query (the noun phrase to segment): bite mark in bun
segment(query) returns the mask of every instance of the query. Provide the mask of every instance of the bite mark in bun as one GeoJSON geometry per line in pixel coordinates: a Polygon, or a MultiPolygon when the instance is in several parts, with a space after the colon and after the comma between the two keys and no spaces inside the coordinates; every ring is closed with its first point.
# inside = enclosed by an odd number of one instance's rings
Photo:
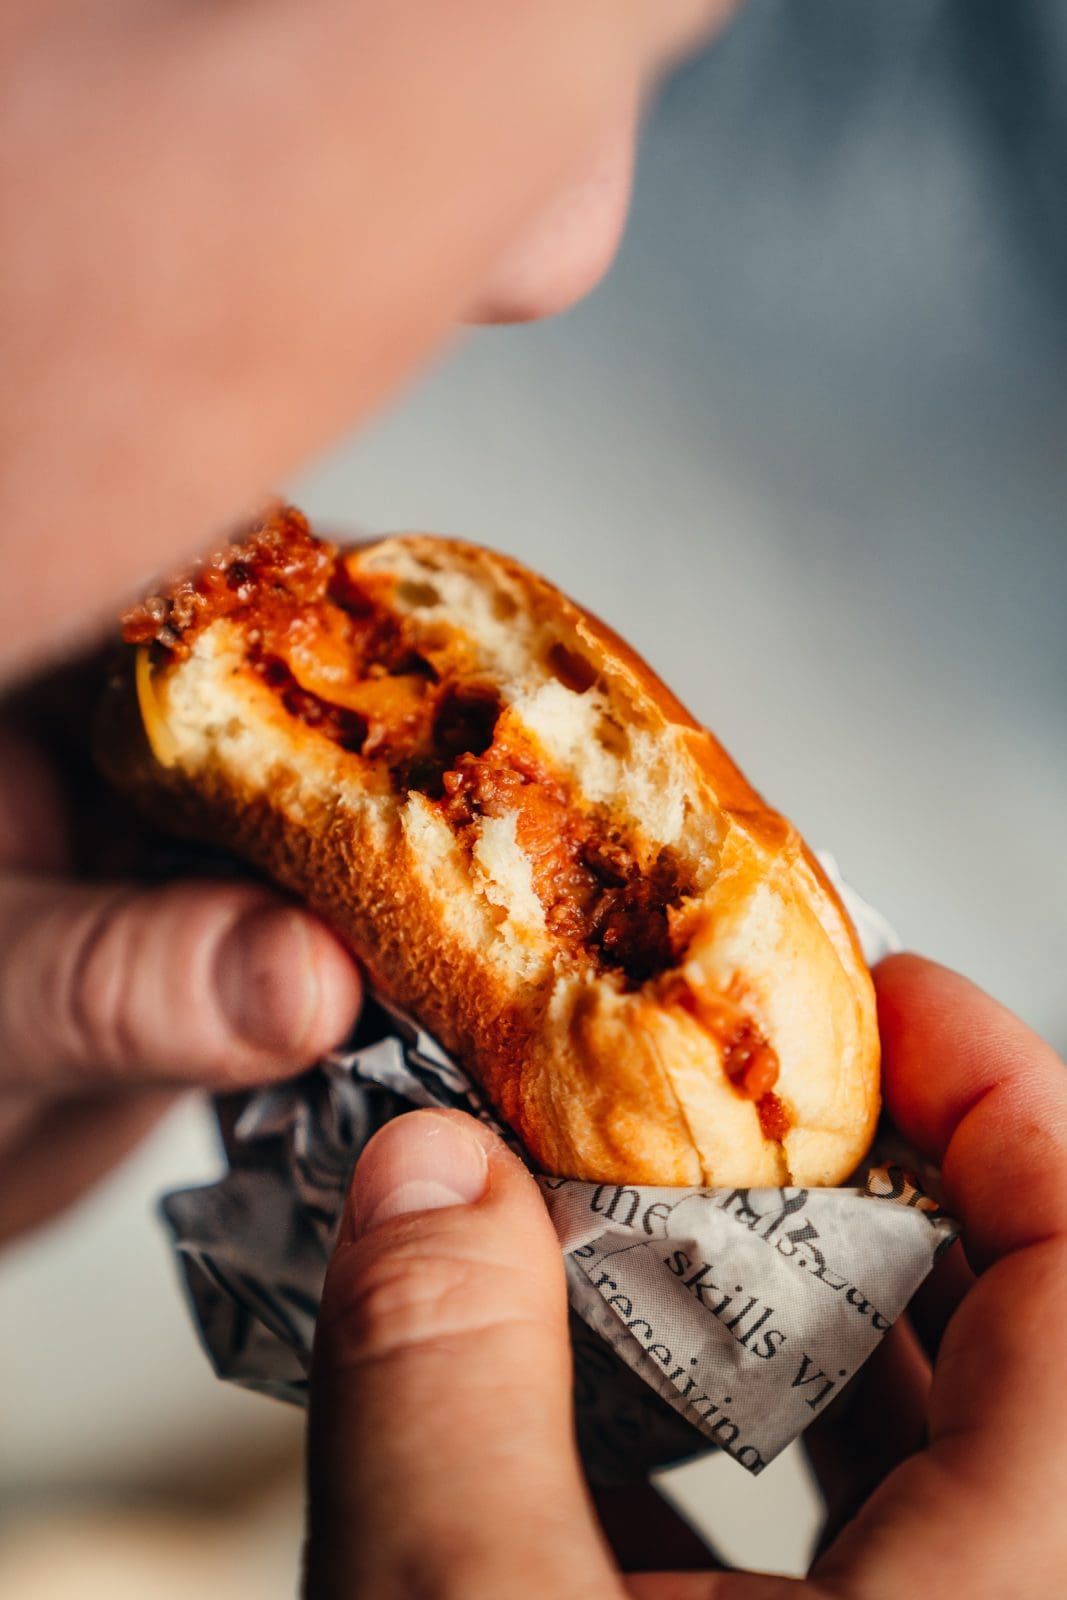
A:
{"type": "Polygon", "coordinates": [[[792,827],[763,803],[715,741],[618,637],[540,578],[503,556],[459,541],[412,534],[346,550],[315,538],[298,512],[278,509],[254,530],[128,613],[123,626],[132,657],[106,764],[157,820],[239,852],[334,923],[379,987],[414,1015],[475,1075],[546,1172],[600,1181],[684,1185],[830,1184],[845,1178],[867,1150],[878,1114],[878,1042],[871,982],[842,904],[792,827]]]}

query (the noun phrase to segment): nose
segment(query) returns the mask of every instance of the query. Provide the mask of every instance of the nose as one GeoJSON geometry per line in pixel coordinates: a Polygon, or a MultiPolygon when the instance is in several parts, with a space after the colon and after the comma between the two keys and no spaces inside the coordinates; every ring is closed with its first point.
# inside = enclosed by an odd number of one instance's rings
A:
{"type": "Polygon", "coordinates": [[[492,270],[466,320],[482,324],[516,323],[546,317],[567,309],[596,286],[608,270],[617,251],[629,207],[634,159],[635,131],[632,118],[614,130],[577,168],[574,176],[559,191],[540,214],[532,218],[492,270]]]}

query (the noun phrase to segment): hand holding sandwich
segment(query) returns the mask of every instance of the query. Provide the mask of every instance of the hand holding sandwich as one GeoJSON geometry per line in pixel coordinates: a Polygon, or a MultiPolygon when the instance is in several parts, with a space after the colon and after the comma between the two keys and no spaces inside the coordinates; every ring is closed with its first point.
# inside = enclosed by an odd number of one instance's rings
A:
{"type": "MultiPolygon", "coordinates": [[[[497,1142],[467,1119],[422,1112],[393,1123],[371,1144],[357,1170],[349,1213],[327,1282],[313,1377],[307,1594],[314,1600],[357,1594],[364,1600],[412,1594],[479,1600],[602,1600],[627,1594],[646,1600],[875,1599],[904,1594],[1041,1599],[1061,1595],[1067,1546],[1061,1512],[1067,1488],[1067,1348],[1059,1334],[1067,1305],[1067,1078],[1050,1048],[964,979],[913,957],[896,957],[877,971],[887,1104],[902,1131],[943,1169],[948,1203],[963,1222],[968,1264],[951,1252],[859,1380],[847,1408],[822,1423],[810,1446],[836,1533],[804,1583],[721,1571],[622,1578],[593,1515],[572,1440],[564,1286],[558,1247],[532,1180],[497,1142]],[[510,1242],[521,1231],[528,1245],[520,1270],[511,1259],[510,1242]],[[878,1388],[878,1408],[865,1408],[870,1388],[878,1388]]],[[[676,1566],[675,1549],[649,1549],[648,1568],[676,1566]]]]}
{"type": "MultiPolygon", "coordinates": [[[[358,972],[323,924],[266,889],[235,883],[180,882],[149,888],[114,868],[101,883],[101,857],[115,848],[98,823],[115,812],[112,798],[97,806],[101,788],[84,739],[100,680],[83,665],[23,694],[0,723],[0,1215],[0,1245],[61,1211],[133,1147],[184,1088],[239,1088],[296,1071],[341,1040],[355,1018],[360,994],[358,972]],[[92,862],[96,882],[78,881],[73,868],[92,862]]],[[[119,819],[123,855],[134,865],[128,819],[119,819]]]]}

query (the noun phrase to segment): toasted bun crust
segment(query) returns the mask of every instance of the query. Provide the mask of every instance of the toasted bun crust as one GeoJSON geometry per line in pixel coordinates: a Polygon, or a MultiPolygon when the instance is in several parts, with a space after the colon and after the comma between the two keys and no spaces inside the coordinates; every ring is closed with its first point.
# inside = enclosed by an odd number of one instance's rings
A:
{"type": "Polygon", "coordinates": [[[879,1110],[879,1055],[872,983],[842,904],[792,826],[765,805],[718,744],[616,635],[518,562],[464,542],[409,534],[343,553],[312,540],[298,515],[279,511],[251,536],[131,614],[129,664],[111,699],[103,742],[105,766],[159,823],[233,849],[308,902],[340,931],[379,988],[418,1018],[477,1078],[546,1172],[590,1180],[675,1185],[833,1184],[846,1178],[868,1149],[879,1110]]]}

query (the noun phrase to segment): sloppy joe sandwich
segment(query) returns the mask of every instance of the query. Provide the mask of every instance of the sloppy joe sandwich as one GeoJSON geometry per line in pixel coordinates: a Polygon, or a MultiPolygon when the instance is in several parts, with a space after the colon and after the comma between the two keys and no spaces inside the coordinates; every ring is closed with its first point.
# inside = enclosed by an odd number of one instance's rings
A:
{"type": "Polygon", "coordinates": [[[718,744],[620,639],[545,581],[504,556],[457,540],[410,534],[347,550],[314,537],[298,512],[277,509],[252,531],[133,609],[123,623],[130,654],[106,762],[156,821],[236,851],[306,901],[340,931],[378,989],[412,1014],[474,1075],[546,1173],[594,1180],[669,1185],[831,1184],[843,1180],[867,1151],[878,1113],[878,1044],[872,986],[854,932],[834,891],[792,826],[763,803],[718,744]]]}

